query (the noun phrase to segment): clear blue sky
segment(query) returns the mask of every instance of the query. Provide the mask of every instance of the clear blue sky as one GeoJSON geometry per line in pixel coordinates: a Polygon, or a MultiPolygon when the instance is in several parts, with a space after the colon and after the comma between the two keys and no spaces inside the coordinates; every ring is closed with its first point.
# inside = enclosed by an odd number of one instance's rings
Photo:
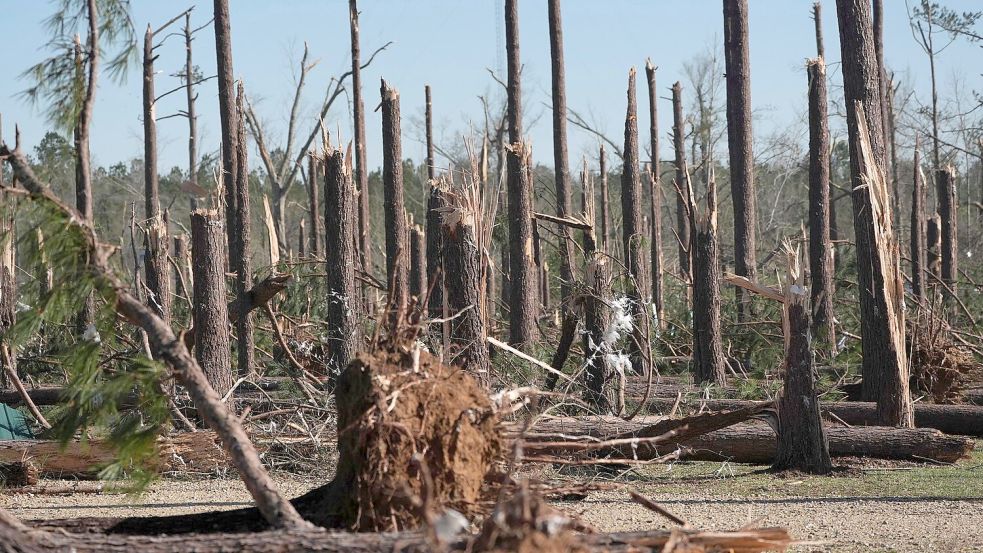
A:
{"type": "MultiPolygon", "coordinates": [[[[412,122],[422,117],[424,84],[432,85],[438,143],[448,145],[472,122],[480,128],[483,116],[477,96],[502,93],[485,68],[504,73],[503,0],[361,0],[362,58],[386,41],[395,41],[363,75],[370,165],[380,163],[380,113],[371,111],[379,101],[379,78],[384,77],[401,90],[405,157],[423,158],[419,128],[412,122]]],[[[659,67],[658,77],[663,96],[674,80],[685,80],[681,65],[713,44],[722,44],[722,12],[720,0],[567,0],[563,3],[568,105],[595,120],[603,131],[619,142],[623,123],[627,70],[635,65],[641,73],[647,56],[659,67]]],[[[350,65],[347,0],[231,1],[234,65],[275,143],[283,139],[298,59],[306,40],[318,65],[309,76],[299,133],[306,135],[330,77],[341,73],[350,65]]],[[[755,135],[761,136],[799,120],[804,111],[806,84],[803,61],[815,53],[811,0],[751,0],[752,99],[756,115],[755,135]]],[[[14,121],[21,125],[26,145],[32,148],[48,127],[42,115],[17,95],[28,84],[15,76],[47,55],[42,20],[54,10],[54,3],[37,0],[1,0],[5,7],[0,30],[6,52],[0,58],[0,109],[9,138],[14,121]]],[[[522,0],[520,16],[526,123],[537,161],[551,162],[549,41],[545,0],[522,0]]],[[[141,93],[138,67],[121,87],[103,78],[99,87],[92,139],[94,161],[103,165],[142,156],[141,93]]],[[[928,98],[928,63],[911,37],[904,0],[886,0],[885,35],[887,65],[911,80],[923,101],[928,98]]],[[[960,75],[968,87],[980,89],[981,48],[960,42],[941,55],[938,72],[944,87],[960,75]]],[[[140,35],[148,22],[156,27],[190,5],[197,5],[193,18],[199,25],[211,17],[212,2],[133,0],[133,16],[140,35]]],[[[160,123],[160,165],[162,173],[174,165],[186,166],[186,121],[176,117],[160,123]]],[[[198,105],[201,151],[217,150],[220,141],[215,80],[201,86],[198,105]]],[[[183,42],[175,36],[162,49],[158,63],[158,93],[179,84],[171,75],[183,65],[183,42]]],[[[827,57],[833,73],[840,57],[833,0],[823,1],[827,57]]],[[[196,38],[196,60],[206,74],[214,74],[214,38],[209,28],[196,38]]],[[[571,162],[596,149],[597,139],[571,127],[571,162]]],[[[338,103],[328,118],[332,132],[340,125],[347,140],[351,134],[346,102],[338,103]]],[[[183,107],[183,96],[176,93],[158,105],[159,117],[183,107]]],[[[960,11],[983,8],[979,0],[944,0],[944,4],[960,11]]],[[[671,129],[669,102],[660,104],[660,126],[666,133],[671,129]]],[[[639,82],[640,109],[647,109],[643,77],[639,82]]]]}

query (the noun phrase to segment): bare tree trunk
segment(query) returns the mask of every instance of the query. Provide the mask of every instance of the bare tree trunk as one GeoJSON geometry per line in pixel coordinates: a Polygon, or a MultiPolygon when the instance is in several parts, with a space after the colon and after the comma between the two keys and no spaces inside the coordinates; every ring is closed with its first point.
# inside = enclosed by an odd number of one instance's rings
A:
{"type": "MultiPolygon", "coordinates": [[[[245,97],[241,80],[238,86],[238,96],[236,118],[238,129],[236,144],[236,180],[234,204],[236,228],[232,232],[233,240],[230,245],[230,267],[235,274],[235,294],[241,303],[245,303],[245,297],[252,286],[252,278],[250,249],[251,237],[250,192],[248,182],[249,173],[244,111],[245,97]]],[[[253,333],[254,324],[251,312],[241,309],[236,318],[235,325],[237,336],[237,368],[240,375],[251,375],[254,370],[255,347],[253,333]]]]}
{"type": "Polygon", "coordinates": [[[460,203],[456,203],[451,206],[462,214],[461,218],[447,218],[441,223],[442,240],[444,248],[443,255],[447,269],[446,274],[447,301],[451,315],[456,317],[451,321],[450,340],[452,347],[451,362],[471,373],[485,386],[489,386],[489,352],[486,342],[487,333],[482,312],[481,258],[474,223],[480,217],[480,213],[464,213],[470,207],[460,203]]]}
{"type": "Polygon", "coordinates": [[[600,223],[599,221],[600,232],[599,249],[604,251],[610,253],[609,234],[609,230],[611,222],[610,213],[610,198],[605,148],[602,143],[599,152],[600,201],[600,223]]]}
{"type": "MultiPolygon", "coordinates": [[[[928,217],[926,221],[926,238],[927,246],[926,250],[927,264],[927,271],[933,275],[935,279],[941,279],[941,252],[942,248],[941,231],[941,218],[937,212],[932,212],[928,217]]],[[[930,279],[926,279],[926,284],[929,280],[930,279]]]]}
{"type": "Polygon", "coordinates": [[[237,174],[237,159],[239,131],[238,113],[236,108],[234,74],[232,54],[229,6],[229,0],[214,0],[214,23],[216,46],[216,54],[218,91],[222,141],[222,182],[225,194],[225,220],[230,261],[234,263],[233,246],[235,240],[234,233],[238,223],[236,216],[236,187],[238,183],[237,174]]]}
{"type": "Polygon", "coordinates": [[[338,374],[346,368],[361,346],[362,334],[359,324],[360,309],[359,292],[355,278],[357,254],[355,240],[358,229],[358,205],[357,194],[350,170],[340,149],[326,153],[324,164],[325,171],[324,188],[325,253],[327,280],[327,312],[328,352],[326,359],[328,374],[338,374]]]}
{"type": "Polygon", "coordinates": [[[885,149],[884,154],[884,162],[885,176],[890,174],[889,165],[888,149],[890,142],[890,135],[888,101],[888,84],[884,58],[883,29],[883,0],[872,0],[872,26],[874,42],[874,48],[877,66],[880,94],[880,102],[879,106],[883,128],[885,149]]]}
{"type": "MultiPolygon", "coordinates": [[[[572,213],[572,196],[569,169],[566,123],[567,112],[566,101],[561,4],[560,0],[549,0],[548,5],[552,76],[553,132],[553,144],[557,213],[560,218],[568,218],[572,213]]],[[[565,225],[561,225],[562,241],[560,245],[560,267],[561,295],[565,308],[569,307],[567,300],[570,296],[574,280],[573,269],[573,239],[571,229],[565,225]]],[[[548,287],[544,287],[544,307],[548,302],[548,287]]]]}
{"type": "Polygon", "coordinates": [[[409,237],[410,247],[409,288],[410,295],[417,298],[417,302],[422,302],[426,296],[427,290],[426,247],[426,239],[423,228],[418,225],[410,225],[409,237]]]}
{"type": "Polygon", "coordinates": [[[425,108],[426,146],[427,153],[426,154],[427,176],[429,180],[435,179],[435,157],[434,153],[435,149],[433,138],[433,122],[431,88],[428,84],[425,87],[425,94],[426,104],[425,108]]]}
{"type": "Polygon", "coordinates": [[[844,86],[850,146],[857,266],[861,316],[863,399],[877,401],[880,420],[883,425],[913,427],[912,405],[908,384],[909,372],[905,347],[903,302],[897,244],[893,234],[885,180],[885,147],[881,110],[880,77],[875,53],[869,2],[865,0],[837,0],[844,86]]]}
{"type": "Polygon", "coordinates": [[[298,232],[298,259],[304,259],[307,257],[308,239],[306,231],[306,223],[304,219],[301,219],[299,223],[298,232]]]}
{"type": "MultiPolygon", "coordinates": [[[[90,145],[90,129],[94,108],[100,59],[99,36],[99,14],[96,0],[86,0],[88,31],[88,37],[86,49],[87,61],[87,74],[83,100],[74,131],[76,186],[76,207],[84,220],[91,224],[93,220],[93,202],[90,145]]],[[[77,317],[76,328],[79,335],[83,334],[89,325],[94,322],[95,314],[94,296],[90,293],[77,317]]],[[[82,56],[82,48],[76,36],[75,57],[77,69],[80,73],[83,65],[82,56]]],[[[79,73],[78,78],[83,78],[79,73]]]]}
{"type": "Polygon", "coordinates": [[[910,249],[912,288],[919,307],[927,307],[927,283],[926,279],[927,261],[927,247],[925,214],[926,196],[924,174],[921,168],[921,156],[917,137],[916,140],[914,158],[912,198],[910,221],[910,249]]]}
{"type": "Polygon", "coordinates": [[[645,362],[643,351],[648,342],[647,327],[648,268],[641,214],[642,199],[639,169],[636,88],[636,74],[633,67],[629,72],[625,129],[624,163],[622,177],[623,248],[625,255],[625,264],[628,270],[629,283],[626,289],[631,305],[633,324],[633,342],[630,348],[633,368],[638,374],[647,374],[648,367],[645,362]]]}
{"type": "Polygon", "coordinates": [[[365,145],[366,141],[364,107],[362,97],[358,13],[356,0],[349,0],[352,68],[352,105],[354,124],[355,177],[359,204],[359,221],[358,245],[361,269],[368,274],[372,273],[372,257],[370,231],[370,220],[371,216],[368,180],[368,172],[365,145]]]}
{"type": "MultiPolygon", "coordinates": [[[[613,373],[607,354],[611,353],[609,339],[606,335],[610,325],[612,299],[611,294],[611,271],[609,265],[609,259],[603,248],[603,237],[600,244],[595,230],[597,221],[594,197],[594,190],[585,161],[583,180],[584,189],[582,195],[584,216],[586,221],[591,224],[591,228],[584,231],[584,252],[587,262],[585,273],[586,294],[584,300],[584,337],[586,369],[584,373],[585,401],[599,411],[603,412],[613,410],[605,386],[613,373]]],[[[576,320],[570,333],[571,341],[576,329],[576,320]]]]}
{"type": "Polygon", "coordinates": [[[225,268],[225,234],[221,218],[217,211],[201,209],[191,212],[192,252],[192,269],[195,281],[193,323],[195,331],[195,356],[212,388],[223,397],[233,385],[233,378],[230,352],[229,321],[227,306],[225,268]]]}
{"type": "Polygon", "coordinates": [[[697,385],[709,382],[722,386],[726,385],[725,359],[722,346],[723,342],[720,315],[720,269],[717,236],[717,214],[715,181],[711,173],[708,182],[706,214],[701,214],[688,179],[683,183],[687,188],[690,205],[689,210],[692,222],[691,246],[693,269],[693,357],[694,379],[697,385]]]}
{"type": "MultiPolygon", "coordinates": [[[[748,0],[723,0],[728,137],[732,201],[734,210],[735,273],[753,280],[756,273],[756,203],[753,173],[753,141],[750,84],[750,73],[748,29],[748,0]]],[[[738,319],[744,321],[750,317],[751,295],[740,287],[736,289],[738,300],[738,319]]]]}
{"type": "Polygon", "coordinates": [[[658,120],[656,77],[656,67],[647,59],[646,64],[646,71],[650,108],[649,113],[651,158],[649,176],[650,216],[651,220],[650,239],[651,282],[652,300],[654,304],[658,328],[663,329],[665,324],[664,317],[665,309],[663,287],[663,257],[661,227],[662,223],[661,175],[660,168],[658,120]]]}
{"type": "Polygon", "coordinates": [[[815,27],[815,32],[817,51],[817,56],[824,59],[825,55],[824,41],[822,25],[822,9],[821,2],[817,0],[813,6],[813,16],[815,27]]]}
{"type": "MultiPolygon", "coordinates": [[[[188,143],[189,163],[189,174],[188,179],[193,191],[198,185],[197,170],[197,119],[195,107],[195,103],[197,96],[194,91],[194,70],[192,50],[192,37],[193,31],[191,27],[191,10],[185,14],[185,26],[184,31],[186,55],[185,72],[187,105],[186,114],[189,126],[189,139],[188,143]]],[[[192,210],[197,209],[197,199],[193,194],[190,198],[190,205],[192,210]]]]}
{"type": "Polygon", "coordinates": [[[148,302],[166,324],[170,324],[171,296],[169,283],[170,273],[167,257],[168,251],[168,237],[166,225],[161,217],[159,197],[159,186],[157,160],[157,141],[154,72],[153,32],[149,24],[144,37],[143,78],[144,173],[145,181],[145,217],[147,221],[144,250],[146,282],[149,295],[148,302]]]}
{"type": "MultiPolygon", "coordinates": [[[[772,467],[776,470],[792,470],[815,474],[828,474],[832,469],[828,443],[823,426],[815,384],[813,351],[810,341],[809,305],[805,292],[799,289],[805,284],[799,266],[798,253],[790,254],[789,282],[783,307],[786,328],[785,377],[783,392],[779,400],[778,409],[777,450],[772,467]]],[[[816,60],[811,60],[810,71],[821,72],[822,65],[812,65],[816,60]]],[[[817,62],[823,63],[820,57],[817,62]]]]}
{"type": "Polygon", "coordinates": [[[952,166],[948,166],[937,171],[936,178],[938,209],[941,225],[940,235],[941,239],[941,280],[953,291],[951,295],[947,292],[947,296],[955,295],[958,276],[957,224],[958,220],[955,172],[952,166]]]}
{"type": "Polygon", "coordinates": [[[518,0],[505,0],[505,20],[508,75],[507,80],[508,103],[507,114],[510,145],[507,149],[507,173],[509,236],[510,251],[509,256],[510,344],[517,346],[524,346],[535,341],[537,333],[536,320],[536,276],[534,272],[532,224],[532,186],[526,170],[529,150],[522,137],[522,126],[519,36],[518,0]]]}
{"type": "Polygon", "coordinates": [[[895,95],[893,73],[885,79],[886,87],[886,97],[885,110],[886,114],[885,125],[885,130],[888,147],[891,182],[891,191],[893,203],[893,220],[898,222],[899,228],[902,217],[902,196],[900,188],[899,170],[897,162],[897,145],[896,118],[894,106],[895,95]]]}
{"type": "Polygon", "coordinates": [[[675,155],[675,164],[676,172],[675,179],[677,226],[676,232],[678,244],[680,275],[684,282],[690,282],[690,253],[688,249],[690,244],[690,221],[687,215],[690,201],[686,183],[688,182],[686,162],[684,121],[681,95],[682,91],[681,84],[677,81],[672,88],[673,118],[673,139],[675,155]]]}
{"type": "Polygon", "coordinates": [[[404,186],[401,147],[401,129],[399,95],[398,91],[390,86],[383,80],[381,85],[383,140],[383,183],[385,199],[386,260],[389,301],[392,307],[390,322],[394,323],[402,311],[406,308],[409,289],[409,249],[407,245],[408,234],[404,198],[404,186]]]}
{"type": "Polygon", "coordinates": [[[812,334],[819,349],[826,355],[835,355],[834,303],[833,252],[830,237],[830,218],[829,201],[830,179],[830,142],[829,138],[826,69],[825,61],[821,57],[810,60],[807,64],[810,142],[809,147],[809,248],[812,318],[812,334]]]}
{"type": "Polygon", "coordinates": [[[426,238],[427,286],[430,290],[429,305],[429,317],[434,319],[443,317],[443,292],[445,277],[442,266],[443,262],[442,254],[443,250],[440,214],[439,210],[444,207],[444,196],[440,191],[435,182],[430,182],[426,218],[426,238]]]}
{"type": "Polygon", "coordinates": [[[3,165],[0,163],[0,368],[8,363],[10,367],[3,367],[5,371],[0,371],[0,382],[7,382],[6,373],[11,371],[16,376],[16,353],[14,348],[5,338],[9,330],[16,322],[17,287],[16,270],[16,244],[14,212],[12,196],[2,191],[3,187],[3,165]]]}
{"type": "Polygon", "coordinates": [[[309,201],[310,235],[309,246],[310,244],[309,252],[311,256],[316,258],[322,253],[323,249],[321,245],[324,235],[323,229],[320,216],[320,205],[318,188],[319,186],[317,177],[320,173],[319,162],[316,155],[312,152],[309,156],[308,187],[309,201]]]}

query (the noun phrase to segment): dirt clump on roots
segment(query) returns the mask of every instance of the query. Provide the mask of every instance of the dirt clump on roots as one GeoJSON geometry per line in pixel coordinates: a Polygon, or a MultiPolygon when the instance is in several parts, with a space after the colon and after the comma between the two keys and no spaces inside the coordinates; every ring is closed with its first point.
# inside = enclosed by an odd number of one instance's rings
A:
{"type": "Polygon", "coordinates": [[[497,460],[503,457],[503,441],[498,426],[498,417],[488,396],[472,376],[458,368],[445,365],[427,352],[412,346],[382,349],[370,354],[360,354],[339,377],[336,393],[338,413],[338,468],[334,480],[318,493],[318,506],[309,515],[316,519],[322,517],[334,527],[346,527],[362,531],[393,531],[421,526],[427,514],[452,509],[467,515],[477,515],[480,511],[483,488],[497,473],[497,460]]]}
{"type": "Polygon", "coordinates": [[[938,317],[909,327],[907,339],[911,360],[911,384],[917,390],[930,395],[935,403],[960,403],[962,399],[962,392],[967,383],[976,382],[983,378],[983,367],[968,349],[957,344],[951,338],[946,324],[938,317]]]}
{"type": "Polygon", "coordinates": [[[481,532],[474,540],[469,550],[480,553],[586,553],[592,549],[584,545],[576,532],[576,523],[571,519],[545,502],[539,495],[534,493],[523,483],[512,493],[505,495],[482,525],[481,532]]]}

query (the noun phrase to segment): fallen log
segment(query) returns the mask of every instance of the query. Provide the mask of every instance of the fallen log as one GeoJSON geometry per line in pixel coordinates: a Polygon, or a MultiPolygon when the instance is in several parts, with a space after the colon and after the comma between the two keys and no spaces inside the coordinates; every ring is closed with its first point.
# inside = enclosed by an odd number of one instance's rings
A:
{"type": "MultiPolygon", "coordinates": [[[[42,475],[60,477],[68,476],[90,478],[96,475],[99,469],[115,460],[117,452],[105,442],[96,440],[85,443],[74,441],[63,445],[59,441],[43,440],[11,440],[0,442],[0,463],[19,463],[30,461],[42,475]]],[[[159,437],[157,446],[158,450],[157,461],[152,467],[160,472],[188,472],[211,473],[229,468],[229,463],[215,433],[203,432],[183,433],[159,437]]]]}
{"type": "MultiPolygon", "coordinates": [[[[63,387],[40,387],[42,388],[29,389],[25,390],[36,405],[53,405],[59,403],[64,389],[63,387]]],[[[21,394],[15,390],[0,392],[0,402],[15,407],[20,405],[24,402],[21,394]]]]}
{"type": "MultiPolygon", "coordinates": [[[[914,407],[915,427],[936,429],[947,434],[983,437],[983,406],[915,403],[914,407]]],[[[836,423],[840,421],[852,426],[876,426],[876,404],[871,402],[821,402],[822,412],[836,423]]],[[[697,400],[683,399],[679,404],[684,407],[697,408],[703,406],[711,411],[732,410],[748,407],[756,402],[741,400],[697,400]]],[[[649,408],[658,411],[670,411],[675,404],[675,399],[655,398],[649,401],[649,408]]]]}
{"type": "MultiPolygon", "coordinates": [[[[853,456],[893,460],[951,463],[968,456],[975,444],[971,438],[950,436],[933,429],[908,429],[881,427],[858,427],[826,426],[830,452],[833,457],[853,456]]],[[[720,461],[725,460],[742,463],[769,464],[773,460],[777,445],[774,430],[765,423],[741,423],[685,440],[668,439],[656,444],[643,441],[629,450],[640,461],[655,459],[681,448],[680,458],[692,460],[720,461]]],[[[522,439],[530,442],[552,440],[556,435],[568,438],[587,437],[606,441],[616,436],[636,435],[642,430],[667,419],[648,417],[629,422],[611,417],[546,419],[537,423],[522,439]]],[[[625,452],[621,445],[595,450],[594,455],[624,458],[625,452]]]]}

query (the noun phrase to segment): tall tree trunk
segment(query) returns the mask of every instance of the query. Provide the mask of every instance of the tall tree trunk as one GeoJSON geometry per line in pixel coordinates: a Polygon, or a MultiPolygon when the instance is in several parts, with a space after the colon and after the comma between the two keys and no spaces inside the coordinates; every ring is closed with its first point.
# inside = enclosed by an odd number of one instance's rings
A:
{"type": "Polygon", "coordinates": [[[195,335],[195,356],[210,385],[220,396],[224,396],[233,385],[233,374],[231,368],[229,328],[229,318],[227,308],[225,268],[225,233],[221,217],[216,210],[199,209],[191,212],[192,268],[194,281],[193,316],[195,335]]]}
{"type": "Polygon", "coordinates": [[[633,321],[633,339],[630,349],[633,368],[637,374],[645,374],[648,369],[643,352],[648,341],[647,328],[648,267],[646,250],[644,246],[644,232],[642,224],[642,195],[639,168],[636,87],[636,73],[633,67],[629,72],[627,99],[627,108],[625,124],[624,160],[621,197],[623,221],[623,246],[629,281],[626,291],[631,303],[631,314],[633,321]]]}
{"type": "Polygon", "coordinates": [[[325,153],[324,166],[325,171],[324,186],[325,253],[327,280],[327,308],[326,321],[328,349],[326,363],[328,374],[337,375],[346,368],[361,346],[362,332],[359,326],[360,309],[359,290],[356,284],[355,274],[357,265],[356,236],[358,229],[358,203],[357,194],[350,170],[350,159],[347,164],[341,149],[325,153]]]}
{"type": "Polygon", "coordinates": [[[684,183],[688,191],[689,207],[692,223],[691,246],[693,269],[693,357],[694,379],[697,385],[709,382],[722,386],[726,385],[725,360],[722,345],[723,341],[720,316],[720,280],[721,276],[717,235],[717,213],[715,180],[711,174],[708,178],[707,205],[705,214],[701,214],[688,179],[684,183]]]}
{"type": "MultiPolygon", "coordinates": [[[[584,218],[592,227],[583,231],[584,253],[587,263],[585,271],[584,326],[585,364],[584,378],[585,401],[600,412],[610,411],[612,407],[607,394],[606,385],[613,372],[608,354],[612,352],[610,337],[606,335],[610,326],[612,297],[611,290],[611,272],[608,258],[603,246],[603,237],[599,238],[596,232],[597,224],[597,213],[595,207],[594,190],[585,160],[583,174],[583,190],[582,199],[584,218]]],[[[571,338],[576,330],[576,320],[570,333],[571,338]]]]}
{"type": "Polygon", "coordinates": [[[610,209],[610,197],[607,168],[606,150],[602,143],[599,152],[599,169],[600,191],[600,219],[599,224],[600,230],[599,243],[598,248],[604,251],[610,253],[609,235],[609,230],[611,222],[610,209]]]}
{"type": "Polygon", "coordinates": [[[958,271],[957,224],[958,220],[955,172],[952,166],[948,166],[937,171],[936,178],[938,209],[941,225],[940,235],[941,239],[941,279],[952,292],[946,292],[946,296],[950,298],[956,294],[958,271]]]}
{"type": "Polygon", "coordinates": [[[232,52],[229,7],[229,0],[214,0],[214,27],[215,31],[218,92],[222,142],[222,181],[225,199],[225,220],[228,246],[230,255],[230,262],[235,261],[232,253],[235,240],[234,233],[238,223],[235,214],[236,210],[237,160],[239,129],[238,113],[236,108],[234,74],[232,52]]]}
{"type": "Polygon", "coordinates": [[[815,32],[817,51],[817,56],[824,59],[825,55],[824,41],[822,25],[822,9],[821,2],[817,0],[813,6],[813,16],[815,27],[815,32]]]}
{"type": "Polygon", "coordinates": [[[403,167],[401,149],[401,129],[399,95],[398,91],[390,86],[383,80],[381,85],[383,140],[383,183],[385,200],[386,260],[389,301],[392,308],[390,322],[394,323],[406,307],[409,289],[408,274],[409,260],[408,235],[404,197],[403,167]]]}
{"type": "Polygon", "coordinates": [[[536,275],[534,271],[532,226],[532,186],[526,169],[529,150],[522,137],[522,126],[519,36],[518,0],[505,0],[505,18],[507,61],[507,118],[510,145],[507,149],[507,174],[509,234],[509,272],[510,344],[517,346],[528,345],[535,341],[537,334],[536,319],[537,304],[536,293],[536,275]]]}
{"type": "Polygon", "coordinates": [[[362,97],[358,13],[356,0],[349,0],[352,68],[352,106],[354,122],[354,131],[355,175],[359,206],[359,220],[358,245],[361,269],[368,274],[372,273],[372,258],[370,228],[370,220],[371,216],[368,177],[368,171],[365,146],[366,141],[364,107],[362,97]]]}
{"type": "Polygon", "coordinates": [[[927,259],[927,247],[925,215],[926,211],[926,194],[924,174],[921,168],[921,157],[918,139],[916,138],[913,167],[913,182],[910,221],[910,249],[912,288],[919,307],[927,307],[927,283],[926,279],[927,259]]]}
{"type": "Polygon", "coordinates": [[[308,185],[309,201],[310,235],[309,246],[309,252],[311,256],[316,258],[321,255],[323,249],[321,245],[323,240],[324,233],[320,216],[319,185],[317,176],[320,174],[319,161],[312,151],[309,157],[308,185]]]}
{"type": "MultiPolygon", "coordinates": [[[[252,287],[251,254],[250,246],[251,238],[250,192],[248,182],[249,173],[244,111],[245,107],[245,95],[241,80],[238,85],[238,93],[236,119],[238,127],[238,136],[236,142],[236,154],[235,219],[236,227],[233,231],[233,241],[230,245],[230,267],[235,274],[235,293],[241,304],[245,304],[247,295],[252,287]]],[[[240,310],[235,321],[237,337],[237,368],[240,375],[251,375],[254,371],[255,345],[253,336],[254,322],[250,310],[240,310]]]]}
{"type": "MultiPolygon", "coordinates": [[[[828,442],[823,426],[815,384],[813,351],[810,341],[809,307],[806,295],[800,288],[804,286],[797,253],[791,255],[789,282],[783,307],[786,331],[785,374],[784,388],[778,404],[778,440],[773,469],[801,471],[812,474],[828,474],[832,469],[828,442]]],[[[810,70],[816,67],[810,63],[810,70]]]]}
{"type": "Polygon", "coordinates": [[[819,349],[829,356],[835,355],[833,255],[829,229],[830,151],[826,75],[826,65],[822,57],[809,60],[807,65],[809,122],[810,135],[809,150],[809,253],[811,284],[812,334],[819,349]]]}
{"type": "Polygon", "coordinates": [[[665,324],[664,317],[665,308],[664,303],[662,266],[663,262],[662,239],[661,235],[662,219],[661,177],[660,168],[658,121],[656,78],[656,67],[647,59],[646,64],[646,72],[650,107],[649,114],[651,162],[649,176],[650,215],[651,221],[650,242],[651,283],[652,300],[654,304],[658,328],[663,329],[665,324]]]}
{"type": "MultiPolygon", "coordinates": [[[[728,140],[732,200],[734,212],[735,273],[753,280],[756,273],[756,203],[753,174],[753,144],[750,79],[748,11],[748,0],[723,0],[728,140]]],[[[747,320],[750,315],[751,294],[737,287],[739,320],[747,320]]]]}
{"type": "Polygon", "coordinates": [[[149,294],[148,303],[166,324],[170,324],[171,296],[169,283],[170,279],[170,270],[168,262],[168,238],[167,227],[162,218],[160,210],[157,158],[157,141],[154,72],[153,32],[149,24],[144,37],[143,78],[144,173],[145,181],[145,211],[146,227],[144,247],[146,283],[149,294]]]}
{"type": "MultiPolygon", "coordinates": [[[[566,218],[572,215],[572,197],[569,167],[566,125],[567,110],[566,105],[565,82],[561,4],[560,0],[548,0],[548,9],[552,74],[553,132],[553,144],[557,213],[559,217],[566,218]]],[[[573,269],[573,240],[571,228],[561,224],[560,266],[561,294],[565,308],[569,306],[567,301],[570,296],[574,280],[573,269]]],[[[544,294],[544,306],[549,301],[544,294]]]]}
{"type": "Polygon", "coordinates": [[[881,110],[880,79],[874,46],[869,0],[837,0],[845,99],[850,147],[858,284],[861,314],[862,372],[862,397],[866,400],[877,400],[880,422],[887,426],[913,427],[912,405],[908,383],[909,372],[904,340],[903,296],[897,247],[893,234],[885,180],[885,147],[881,110]]]}
{"type": "Polygon", "coordinates": [[[431,288],[429,300],[429,317],[434,319],[443,317],[443,292],[445,277],[442,266],[443,252],[440,209],[444,207],[444,196],[438,188],[436,183],[431,180],[427,205],[426,222],[426,241],[427,287],[431,288]]]}
{"type": "MultiPolygon", "coordinates": [[[[74,131],[76,192],[76,207],[84,220],[91,224],[93,220],[93,200],[90,143],[90,131],[94,108],[100,59],[99,36],[100,27],[97,0],[86,0],[88,30],[87,51],[87,73],[82,106],[79,112],[74,131]]],[[[94,296],[90,294],[86,299],[80,312],[77,316],[76,329],[80,336],[95,320],[95,307],[94,296]]],[[[83,66],[81,47],[76,36],[76,68],[80,73],[83,66]]],[[[78,78],[83,78],[79,73],[78,78]]]]}
{"type": "MultiPolygon", "coordinates": [[[[186,112],[189,128],[188,152],[189,156],[189,174],[188,178],[192,191],[198,186],[197,171],[198,157],[197,150],[197,119],[195,107],[195,103],[197,96],[194,91],[194,70],[192,50],[192,42],[191,13],[189,10],[185,15],[185,26],[184,30],[186,54],[185,67],[185,82],[187,105],[186,112]]],[[[190,200],[191,210],[197,209],[198,203],[193,191],[190,200]]]]}
{"type": "Polygon", "coordinates": [[[425,121],[426,143],[426,154],[427,176],[429,180],[435,179],[435,147],[433,137],[433,120],[432,107],[431,86],[425,85],[425,121]]]}
{"type": "MultiPolygon", "coordinates": [[[[3,164],[0,162],[0,367],[16,372],[16,356],[13,346],[9,344],[5,338],[9,329],[16,323],[17,284],[16,273],[16,244],[13,196],[3,191],[4,187],[3,164]],[[1,367],[9,362],[11,367],[1,367]]],[[[0,370],[0,381],[6,382],[6,370],[0,370]]],[[[2,133],[2,122],[0,122],[0,144],[3,144],[2,133]]],[[[39,253],[41,248],[39,243],[39,253]]]]}
{"type": "Polygon", "coordinates": [[[409,282],[409,294],[417,299],[416,305],[420,305],[427,293],[426,246],[426,238],[423,229],[418,225],[410,225],[409,231],[410,253],[409,282]]]}
{"type": "Polygon", "coordinates": [[[681,279],[685,282],[690,282],[690,221],[688,215],[689,201],[687,186],[688,179],[687,175],[685,141],[685,121],[683,117],[681,84],[677,81],[672,88],[673,118],[673,140],[675,156],[675,188],[677,219],[677,235],[680,273],[681,279]]]}
{"type": "Polygon", "coordinates": [[[890,175],[888,149],[890,142],[890,132],[888,112],[888,88],[887,75],[884,58],[883,29],[883,0],[872,0],[872,26],[874,42],[874,48],[877,66],[880,94],[880,101],[881,119],[883,127],[885,148],[884,157],[885,176],[890,175]]]}

